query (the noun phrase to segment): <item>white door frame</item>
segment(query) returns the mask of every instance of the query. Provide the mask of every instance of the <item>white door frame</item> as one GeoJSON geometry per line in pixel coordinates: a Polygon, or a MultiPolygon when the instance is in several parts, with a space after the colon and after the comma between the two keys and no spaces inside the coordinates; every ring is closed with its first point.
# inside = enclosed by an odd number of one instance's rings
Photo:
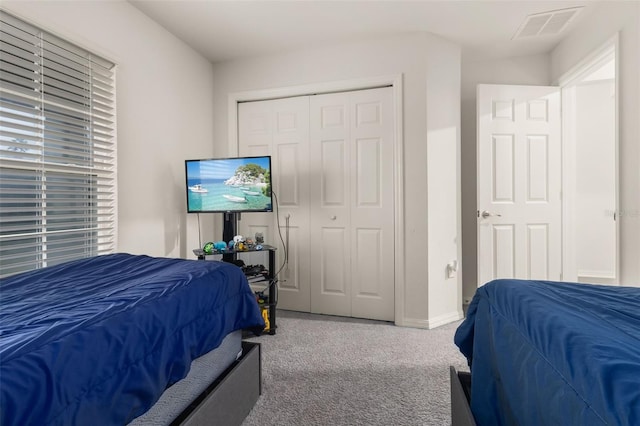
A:
{"type": "Polygon", "coordinates": [[[228,94],[228,152],[229,156],[238,155],[238,102],[256,101],[324,93],[341,92],[389,86],[393,87],[394,133],[394,244],[394,312],[395,324],[400,326],[405,325],[404,312],[405,275],[404,264],[404,188],[403,155],[404,151],[403,124],[403,77],[401,73],[397,75],[382,76],[330,82],[316,83],[278,88],[237,92],[228,94]]]}
{"type": "Polygon", "coordinates": [[[609,61],[613,55],[615,59],[615,147],[615,206],[613,214],[618,215],[615,222],[616,230],[616,250],[615,281],[620,279],[620,250],[619,183],[619,71],[619,33],[616,33],[600,47],[586,57],[559,78],[557,84],[561,88],[562,158],[562,190],[563,194],[562,205],[563,229],[562,236],[562,259],[563,281],[577,281],[576,238],[573,222],[569,219],[575,215],[575,205],[576,201],[574,192],[576,167],[575,158],[576,151],[575,124],[574,91],[576,84],[597,67],[609,61]]]}

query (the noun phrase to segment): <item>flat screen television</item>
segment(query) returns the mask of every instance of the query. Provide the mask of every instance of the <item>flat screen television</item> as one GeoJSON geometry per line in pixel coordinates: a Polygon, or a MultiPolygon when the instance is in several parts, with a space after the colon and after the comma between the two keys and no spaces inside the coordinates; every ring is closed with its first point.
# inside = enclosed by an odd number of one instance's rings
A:
{"type": "Polygon", "coordinates": [[[258,156],[256,157],[221,158],[185,160],[187,208],[188,213],[204,213],[223,212],[227,213],[244,212],[272,212],[271,171],[271,156],[258,156]]]}

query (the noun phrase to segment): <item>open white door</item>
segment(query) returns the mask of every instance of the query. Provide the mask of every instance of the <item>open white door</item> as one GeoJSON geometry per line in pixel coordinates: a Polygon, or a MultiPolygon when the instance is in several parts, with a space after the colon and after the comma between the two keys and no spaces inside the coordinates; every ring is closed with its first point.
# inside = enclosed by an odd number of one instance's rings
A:
{"type": "Polygon", "coordinates": [[[477,92],[477,130],[478,186],[477,190],[478,226],[478,280],[479,286],[495,278],[508,278],[561,280],[562,265],[561,260],[561,155],[560,92],[558,87],[536,86],[479,85],[477,92]]]}

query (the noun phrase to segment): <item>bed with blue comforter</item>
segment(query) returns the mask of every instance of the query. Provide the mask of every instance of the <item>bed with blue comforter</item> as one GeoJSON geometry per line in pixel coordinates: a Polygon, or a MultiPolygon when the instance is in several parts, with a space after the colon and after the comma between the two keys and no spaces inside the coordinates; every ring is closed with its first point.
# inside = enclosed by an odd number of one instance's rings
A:
{"type": "Polygon", "coordinates": [[[241,269],[229,263],[162,258],[125,254],[113,254],[75,261],[0,280],[0,422],[3,426],[18,425],[124,425],[150,408],[167,387],[187,375],[192,360],[216,348],[227,334],[244,328],[258,332],[264,328],[264,323],[254,296],[241,269]]]}
{"type": "Polygon", "coordinates": [[[456,331],[455,342],[471,364],[471,410],[478,425],[640,425],[640,288],[607,286],[541,281],[495,280],[478,289],[469,307],[467,317],[456,331]]]}

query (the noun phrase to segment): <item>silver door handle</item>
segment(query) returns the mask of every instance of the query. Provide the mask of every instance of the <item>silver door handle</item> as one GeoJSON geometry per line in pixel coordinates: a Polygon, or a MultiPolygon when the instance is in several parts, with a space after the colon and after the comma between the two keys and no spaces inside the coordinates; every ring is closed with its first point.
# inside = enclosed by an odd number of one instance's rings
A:
{"type": "Polygon", "coordinates": [[[331,219],[332,221],[337,219],[337,216],[334,215],[330,217],[330,221],[331,219]]]}
{"type": "Polygon", "coordinates": [[[493,216],[501,217],[501,214],[492,213],[488,211],[484,210],[481,214],[482,218],[487,218],[493,216]]]}

